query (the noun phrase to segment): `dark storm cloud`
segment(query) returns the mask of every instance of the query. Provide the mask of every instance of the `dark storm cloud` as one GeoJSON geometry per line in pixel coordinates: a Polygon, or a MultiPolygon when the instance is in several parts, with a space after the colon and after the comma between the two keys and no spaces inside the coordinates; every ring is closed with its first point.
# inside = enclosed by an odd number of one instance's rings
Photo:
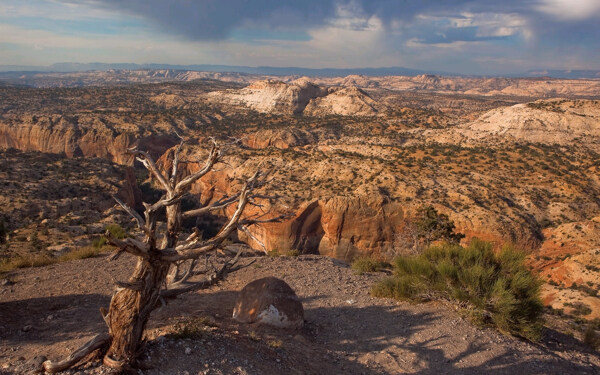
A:
{"type": "MultiPolygon", "coordinates": [[[[439,30],[431,30],[432,25],[414,21],[416,15],[426,15],[438,17],[459,17],[463,12],[518,15],[527,21],[528,26],[542,44],[545,39],[565,44],[587,42],[593,48],[598,46],[600,35],[597,18],[585,20],[564,19],[560,20],[554,15],[539,11],[540,5],[556,2],[560,0],[407,0],[134,0],[87,0],[88,4],[107,8],[140,17],[164,31],[194,40],[222,40],[231,36],[232,31],[245,27],[276,31],[295,30],[304,31],[316,26],[328,25],[338,14],[340,6],[358,16],[365,18],[376,16],[383,21],[383,26],[388,28],[392,21],[399,21],[405,25],[405,35],[419,40],[423,43],[450,43],[454,41],[490,41],[506,39],[506,36],[479,36],[478,27],[463,27],[439,26],[439,30]]],[[[347,28],[359,30],[365,26],[359,22],[346,24],[347,28]]],[[[594,0],[572,0],[580,3],[594,0]]]]}
{"type": "Polygon", "coordinates": [[[170,0],[90,0],[89,4],[106,7],[142,17],[165,30],[195,40],[217,40],[227,38],[234,29],[251,21],[253,23],[268,29],[296,27],[309,27],[321,24],[326,19],[335,14],[335,5],[333,1],[292,1],[270,0],[170,0]]]}
{"type": "Polygon", "coordinates": [[[306,28],[325,24],[335,16],[338,6],[349,6],[361,11],[363,16],[376,15],[385,22],[392,20],[411,20],[415,15],[424,13],[437,14],[448,14],[463,11],[482,12],[527,12],[536,1],[532,0],[477,1],[471,0],[442,1],[436,0],[354,0],[348,1],[326,0],[163,0],[87,0],[89,4],[107,7],[140,16],[168,31],[197,40],[226,39],[231,31],[249,22],[268,29],[289,28],[306,28]]]}

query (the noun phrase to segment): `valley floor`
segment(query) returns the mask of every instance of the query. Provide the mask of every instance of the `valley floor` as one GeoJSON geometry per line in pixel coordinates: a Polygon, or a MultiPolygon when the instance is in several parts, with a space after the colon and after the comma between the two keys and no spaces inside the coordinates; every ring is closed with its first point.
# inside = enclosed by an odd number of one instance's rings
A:
{"type": "MultiPolygon", "coordinates": [[[[412,304],[374,298],[369,295],[370,287],[382,274],[358,275],[342,262],[318,256],[260,257],[250,266],[230,276],[225,282],[208,290],[183,296],[156,311],[149,324],[142,356],[150,368],[139,372],[146,375],[245,374],[441,374],[600,374],[600,355],[569,336],[547,329],[541,342],[534,344],[503,335],[493,330],[474,327],[449,306],[441,304],[412,304]],[[276,276],[288,282],[303,301],[307,323],[301,331],[288,331],[238,323],[230,318],[236,294],[249,281],[266,276],[276,276]],[[201,333],[188,338],[178,330],[187,324],[202,325],[201,333]]],[[[105,327],[98,309],[107,306],[113,289],[111,278],[124,280],[134,259],[125,257],[111,264],[102,256],[43,267],[16,271],[0,289],[0,374],[30,374],[42,355],[54,360],[62,358],[105,327]]],[[[64,372],[70,374],[108,374],[108,370],[96,364],[64,372]]]]}

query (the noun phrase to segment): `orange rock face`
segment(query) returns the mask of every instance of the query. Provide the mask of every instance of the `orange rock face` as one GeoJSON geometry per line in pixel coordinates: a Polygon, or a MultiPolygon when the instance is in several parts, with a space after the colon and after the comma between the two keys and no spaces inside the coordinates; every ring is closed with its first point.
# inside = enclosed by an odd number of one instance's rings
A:
{"type": "Polygon", "coordinates": [[[146,150],[156,157],[175,144],[172,137],[157,135],[136,135],[135,133],[117,132],[101,123],[88,123],[86,118],[86,125],[79,125],[80,118],[68,118],[58,115],[45,115],[41,116],[25,116],[18,121],[10,123],[0,123],[0,148],[14,148],[24,151],[36,151],[60,154],[64,154],[68,157],[101,157],[119,164],[131,165],[134,158],[124,153],[127,149],[136,145],[141,149],[146,150]]]}

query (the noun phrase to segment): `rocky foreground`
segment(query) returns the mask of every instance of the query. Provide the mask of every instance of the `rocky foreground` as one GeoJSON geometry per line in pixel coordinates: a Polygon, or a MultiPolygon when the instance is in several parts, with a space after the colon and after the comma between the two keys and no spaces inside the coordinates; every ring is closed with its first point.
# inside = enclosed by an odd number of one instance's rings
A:
{"type": "MultiPolygon", "coordinates": [[[[225,282],[208,290],[183,296],[154,312],[146,333],[147,341],[141,355],[147,366],[140,374],[279,374],[284,372],[298,374],[435,374],[439,373],[452,374],[597,374],[600,370],[600,356],[572,337],[547,328],[541,343],[533,344],[501,334],[494,330],[474,327],[451,306],[442,304],[412,304],[374,298],[369,295],[370,288],[383,274],[358,275],[342,262],[320,256],[260,257],[250,266],[230,276],[225,282]],[[290,331],[238,323],[231,318],[237,292],[250,281],[267,276],[282,278],[293,287],[304,304],[306,324],[300,331],[290,331]],[[182,334],[182,327],[194,328],[194,335],[182,334]]],[[[107,306],[113,287],[111,279],[125,279],[134,259],[124,257],[116,262],[107,262],[105,256],[15,272],[10,281],[0,287],[0,374],[30,374],[44,356],[54,360],[65,356],[96,333],[106,329],[98,309],[107,306]]],[[[97,363],[65,372],[65,374],[107,374],[107,370],[97,363]]]]}

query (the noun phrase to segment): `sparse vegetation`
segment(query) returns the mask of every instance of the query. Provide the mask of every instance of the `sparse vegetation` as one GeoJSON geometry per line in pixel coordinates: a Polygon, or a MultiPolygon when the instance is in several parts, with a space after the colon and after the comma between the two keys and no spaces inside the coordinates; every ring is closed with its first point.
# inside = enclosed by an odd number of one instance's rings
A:
{"type": "Polygon", "coordinates": [[[351,267],[359,274],[363,274],[367,272],[376,272],[391,266],[389,263],[374,259],[373,257],[367,256],[359,256],[352,262],[351,267]]]}
{"type": "Polygon", "coordinates": [[[109,232],[111,236],[118,239],[122,239],[126,237],[127,235],[126,231],[118,224],[111,224],[107,225],[106,230],[109,232]]]}
{"type": "Polygon", "coordinates": [[[584,342],[591,347],[596,350],[600,349],[600,319],[597,318],[589,323],[584,334],[584,342]]]}
{"type": "Polygon", "coordinates": [[[173,332],[169,335],[176,339],[196,339],[201,338],[210,332],[212,327],[214,327],[214,323],[211,322],[210,318],[203,316],[201,317],[195,317],[188,320],[182,321],[175,323],[173,327],[173,332]]]}
{"type": "Polygon", "coordinates": [[[267,343],[268,346],[273,349],[278,349],[282,347],[283,345],[283,341],[276,339],[272,339],[274,340],[269,340],[267,343]]]}
{"type": "Polygon", "coordinates": [[[394,262],[394,276],[384,280],[374,287],[373,292],[375,296],[417,301],[433,299],[445,299],[467,304],[472,318],[481,323],[491,323],[502,331],[523,337],[533,341],[538,340],[541,334],[543,305],[540,299],[540,282],[525,266],[523,253],[507,246],[495,254],[490,243],[474,239],[467,248],[448,243],[428,248],[419,256],[396,258],[394,262]]]}
{"type": "Polygon", "coordinates": [[[53,257],[46,254],[35,254],[17,255],[0,260],[0,274],[9,272],[21,268],[40,267],[52,264],[64,262],[79,259],[83,259],[96,256],[107,249],[104,247],[98,247],[91,246],[87,247],[79,248],[65,253],[57,257],[53,257]]]}

